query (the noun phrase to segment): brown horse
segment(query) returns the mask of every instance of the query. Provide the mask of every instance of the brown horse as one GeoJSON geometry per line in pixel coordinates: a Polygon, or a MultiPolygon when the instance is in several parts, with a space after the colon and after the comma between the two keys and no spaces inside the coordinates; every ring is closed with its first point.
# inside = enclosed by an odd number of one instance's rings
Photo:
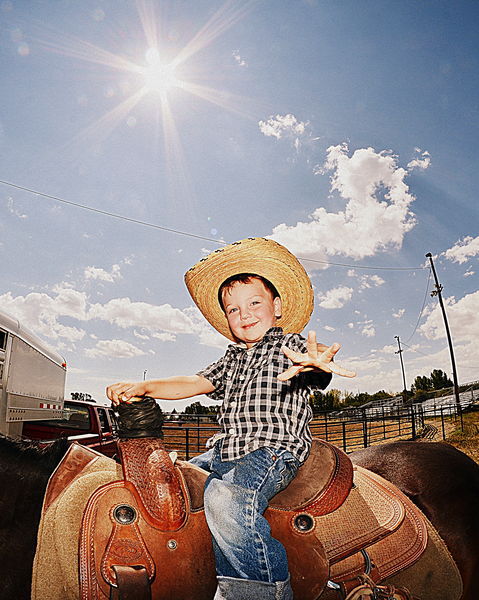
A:
{"type": "Polygon", "coordinates": [[[471,459],[447,443],[415,442],[400,441],[375,446],[355,452],[351,456],[352,462],[378,474],[393,483],[407,495],[422,511],[434,526],[448,547],[456,562],[462,576],[464,589],[463,600],[477,600],[479,596],[479,466],[471,459]]]}
{"type": "MultiPolygon", "coordinates": [[[[479,581],[479,515],[477,509],[479,494],[479,466],[463,454],[446,444],[417,442],[394,442],[360,451],[351,455],[353,462],[375,472],[394,483],[422,509],[444,539],[460,570],[464,585],[463,600],[473,600],[478,597],[479,581]]],[[[0,529],[0,598],[21,600],[30,598],[31,572],[41,505],[48,477],[65,451],[64,444],[56,444],[44,451],[0,437],[0,513],[3,517],[0,529]]]]}

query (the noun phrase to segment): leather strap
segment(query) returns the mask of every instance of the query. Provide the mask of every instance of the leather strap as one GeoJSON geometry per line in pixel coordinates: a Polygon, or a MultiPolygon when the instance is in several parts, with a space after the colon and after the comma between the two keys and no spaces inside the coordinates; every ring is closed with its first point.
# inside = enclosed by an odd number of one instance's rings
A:
{"type": "Polygon", "coordinates": [[[357,579],[358,585],[349,591],[344,600],[417,600],[411,594],[408,589],[401,587],[377,585],[368,575],[362,574],[357,579]]]}
{"type": "Polygon", "coordinates": [[[146,569],[142,566],[137,565],[133,566],[115,565],[113,567],[116,576],[117,588],[111,587],[110,600],[151,600],[151,590],[146,569]]]}

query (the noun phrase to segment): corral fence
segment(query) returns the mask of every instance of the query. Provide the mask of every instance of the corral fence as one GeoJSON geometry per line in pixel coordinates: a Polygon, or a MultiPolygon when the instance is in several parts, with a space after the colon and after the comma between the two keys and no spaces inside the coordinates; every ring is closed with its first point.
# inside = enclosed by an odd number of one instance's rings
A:
{"type": "MultiPolygon", "coordinates": [[[[315,413],[310,425],[312,437],[324,439],[349,452],[389,440],[426,438],[433,439],[445,439],[451,426],[462,425],[462,410],[454,403],[444,403],[442,398],[440,403],[412,405],[393,409],[387,406],[370,409],[347,409],[338,411],[315,413]]],[[[206,440],[220,430],[213,415],[174,415],[166,414],[163,429],[166,449],[178,451],[179,457],[186,460],[201,453],[206,450],[206,440]]]]}

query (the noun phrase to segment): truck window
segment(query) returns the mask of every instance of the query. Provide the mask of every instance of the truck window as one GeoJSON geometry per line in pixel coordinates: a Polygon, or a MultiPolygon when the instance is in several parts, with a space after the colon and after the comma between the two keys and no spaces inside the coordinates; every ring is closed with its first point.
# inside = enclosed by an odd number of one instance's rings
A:
{"type": "Polygon", "coordinates": [[[90,418],[88,406],[69,405],[68,401],[65,401],[63,412],[63,419],[41,420],[33,422],[36,424],[49,426],[57,428],[68,428],[83,431],[90,431],[90,418]]]}
{"type": "Polygon", "coordinates": [[[116,420],[117,417],[114,411],[110,408],[107,409],[110,420],[112,430],[113,434],[117,435],[118,433],[117,421],[116,420]]]}
{"type": "Polygon", "coordinates": [[[101,432],[103,433],[107,433],[111,430],[110,429],[105,409],[99,408],[97,410],[100,423],[101,432]]]}
{"type": "Polygon", "coordinates": [[[4,330],[0,330],[0,387],[2,384],[4,367],[5,355],[5,351],[7,339],[7,334],[4,330]]]}
{"type": "Polygon", "coordinates": [[[1,330],[0,331],[0,350],[5,350],[6,346],[7,337],[7,333],[5,331],[1,330]]]}

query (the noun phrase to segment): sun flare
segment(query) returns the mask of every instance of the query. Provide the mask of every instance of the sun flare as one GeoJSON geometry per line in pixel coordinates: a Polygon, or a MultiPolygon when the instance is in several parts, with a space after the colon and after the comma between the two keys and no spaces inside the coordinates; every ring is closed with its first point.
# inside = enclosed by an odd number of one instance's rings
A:
{"type": "Polygon", "coordinates": [[[147,65],[142,71],[144,79],[144,84],[147,92],[156,92],[161,95],[165,95],[174,88],[182,86],[182,81],[178,79],[176,65],[172,63],[167,63],[163,61],[157,48],[149,48],[145,55],[147,65]]]}

